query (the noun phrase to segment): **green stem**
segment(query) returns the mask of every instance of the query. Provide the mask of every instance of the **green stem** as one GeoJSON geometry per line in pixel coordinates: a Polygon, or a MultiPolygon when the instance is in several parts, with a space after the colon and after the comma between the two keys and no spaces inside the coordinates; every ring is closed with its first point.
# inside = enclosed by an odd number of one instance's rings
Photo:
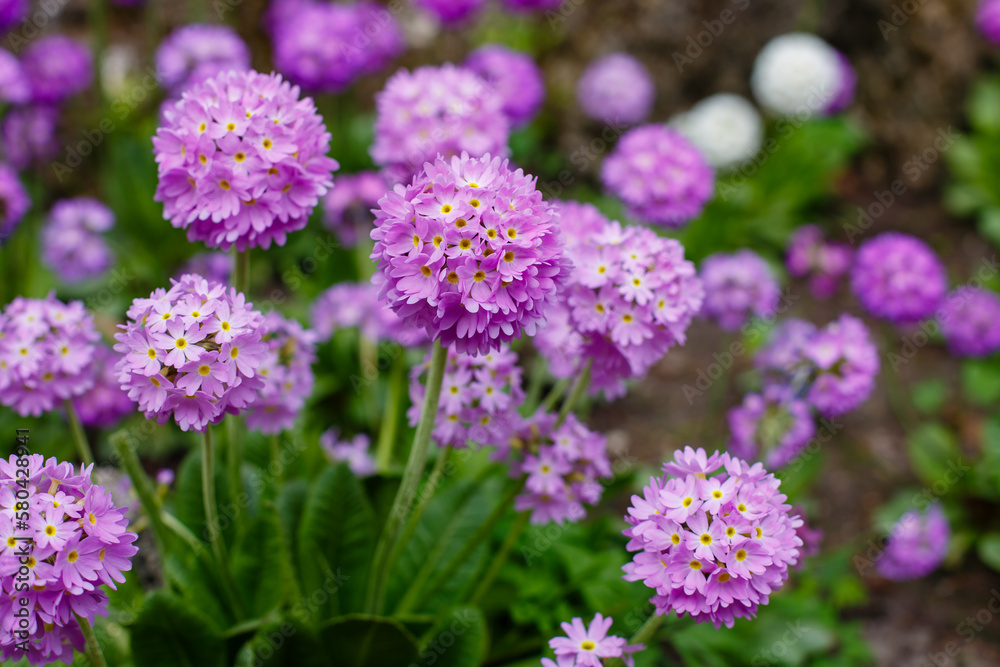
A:
{"type": "Polygon", "coordinates": [[[102,652],[96,637],[93,627],[87,619],[73,612],[85,640],[85,652],[90,662],[91,667],[107,667],[107,663],[102,652]]]}
{"type": "Polygon", "coordinates": [[[157,549],[162,563],[166,553],[165,548],[167,542],[161,504],[158,499],[151,481],[145,473],[134,450],[130,445],[126,435],[120,432],[111,436],[111,441],[117,452],[122,464],[130,478],[139,498],[141,504],[151,524],[157,549]]]}
{"type": "Polygon", "coordinates": [[[236,502],[243,496],[242,464],[243,458],[243,423],[238,415],[230,415],[226,418],[227,444],[227,464],[228,482],[230,491],[229,496],[231,501],[236,502]]]}
{"type": "Polygon", "coordinates": [[[270,467],[268,471],[272,476],[272,485],[275,490],[280,486],[283,471],[280,459],[281,449],[280,434],[272,434],[269,439],[270,467]]]}
{"type": "Polygon", "coordinates": [[[583,368],[571,393],[561,408],[556,425],[557,427],[561,425],[580,401],[588,389],[590,381],[590,375],[592,360],[588,360],[583,368]]]}
{"type": "MultiPolygon", "coordinates": [[[[646,642],[652,639],[664,621],[667,616],[657,614],[654,612],[644,623],[628,642],[629,645],[633,645],[646,642]]],[[[606,664],[606,667],[616,667],[623,666],[624,662],[617,658],[609,660],[606,664]]]]}
{"type": "Polygon", "coordinates": [[[398,414],[399,404],[402,398],[405,379],[405,365],[401,359],[394,359],[386,403],[384,407],[383,414],[376,451],[376,461],[379,472],[386,473],[392,465],[393,452],[398,425],[398,414]]]}
{"type": "Polygon", "coordinates": [[[414,440],[399,488],[377,544],[371,570],[367,599],[367,608],[374,614],[379,614],[384,603],[383,597],[388,575],[389,556],[401,528],[409,513],[409,508],[427,460],[432,432],[437,414],[448,350],[438,342],[433,349],[424,401],[414,440]]]}
{"type": "Polygon", "coordinates": [[[80,457],[84,464],[89,465],[94,462],[94,457],[88,442],[77,412],[71,400],[67,399],[64,403],[68,416],[75,446],[80,457]]]}
{"type": "Polygon", "coordinates": [[[491,536],[496,525],[508,511],[514,499],[521,491],[527,478],[522,478],[517,484],[512,485],[508,491],[496,506],[491,514],[479,527],[473,535],[453,557],[434,580],[427,586],[426,591],[422,592],[421,580],[415,581],[396,609],[396,614],[402,614],[417,606],[420,602],[429,600],[449,581],[454,578],[456,572],[471,556],[482,543],[491,536]]]}
{"type": "MultiPolygon", "coordinates": [[[[236,587],[229,568],[229,562],[218,517],[215,485],[214,462],[214,451],[210,425],[206,426],[202,439],[202,488],[206,522],[211,549],[222,580],[223,587],[235,593],[236,587]]],[[[234,612],[239,616],[243,616],[237,597],[234,612]]]]}
{"type": "Polygon", "coordinates": [[[494,556],[490,566],[478,585],[470,599],[470,606],[477,606],[482,597],[488,592],[494,580],[505,563],[514,545],[527,526],[531,515],[531,512],[521,512],[505,539],[500,549],[494,556]]]}
{"type": "Polygon", "coordinates": [[[547,367],[546,359],[542,356],[538,356],[532,365],[529,381],[529,385],[523,405],[522,416],[530,416],[538,405],[541,398],[541,393],[546,375],[547,367]]]}
{"type": "Polygon", "coordinates": [[[419,496],[417,505],[410,516],[400,537],[396,542],[389,556],[387,572],[391,573],[393,568],[415,532],[430,500],[439,484],[452,451],[452,447],[446,447],[441,452],[424,487],[424,493],[419,496]]]}
{"type": "Polygon", "coordinates": [[[359,337],[359,364],[362,377],[367,377],[370,369],[373,379],[372,383],[366,383],[361,390],[364,394],[363,398],[365,403],[368,421],[373,429],[377,425],[379,416],[378,393],[379,386],[377,380],[379,371],[378,366],[378,343],[361,333],[359,337]]]}
{"type": "Polygon", "coordinates": [[[541,409],[545,412],[550,412],[555,406],[565,393],[569,387],[571,382],[570,378],[563,378],[556,383],[542,402],[541,409]]]}
{"type": "Polygon", "coordinates": [[[250,264],[250,249],[241,252],[234,249],[234,259],[233,282],[234,287],[240,292],[249,298],[250,264]]]}

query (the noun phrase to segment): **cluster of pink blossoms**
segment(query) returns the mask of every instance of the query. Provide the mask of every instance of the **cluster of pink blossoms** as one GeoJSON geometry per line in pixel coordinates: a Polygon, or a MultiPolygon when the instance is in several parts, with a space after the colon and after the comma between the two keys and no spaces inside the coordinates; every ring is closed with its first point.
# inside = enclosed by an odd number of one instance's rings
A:
{"type": "Polygon", "coordinates": [[[508,461],[511,477],[526,476],[524,490],[515,500],[515,510],[520,511],[531,510],[531,523],[536,524],[581,520],[587,515],[583,504],[596,505],[604,492],[601,480],[608,480],[613,476],[605,436],[587,429],[571,412],[560,425],[555,415],[539,413],[529,419],[523,420],[515,436],[502,444],[494,455],[494,459],[508,461]]]}
{"type": "Polygon", "coordinates": [[[597,613],[589,625],[585,626],[581,617],[573,618],[571,623],[562,622],[561,626],[566,636],[554,637],[548,643],[555,653],[556,661],[544,657],[541,662],[542,667],[603,667],[603,659],[620,658],[627,667],[634,667],[634,653],[645,649],[643,644],[628,645],[625,638],[607,634],[613,623],[613,619],[597,613]]]}
{"type": "MultiPolygon", "coordinates": [[[[522,370],[517,364],[518,356],[503,345],[496,351],[480,354],[460,354],[449,348],[438,412],[432,436],[439,446],[463,448],[471,441],[477,447],[501,445],[513,436],[521,423],[517,408],[523,403],[522,370]]],[[[419,421],[426,390],[420,379],[430,367],[430,353],[424,362],[411,369],[410,393],[411,405],[408,414],[411,426],[415,426],[419,421]]]]}
{"type": "Polygon", "coordinates": [[[365,434],[357,434],[351,440],[341,439],[339,431],[335,428],[331,428],[320,436],[320,445],[329,460],[336,463],[346,463],[351,471],[358,477],[365,477],[373,475],[378,471],[376,463],[370,452],[370,437],[365,434]]]}
{"type": "Polygon", "coordinates": [[[507,155],[510,124],[503,110],[504,100],[498,91],[471,70],[449,64],[438,67],[425,66],[410,72],[403,69],[389,79],[383,91],[376,95],[375,140],[369,151],[375,163],[384,168],[387,178],[394,182],[409,182],[421,169],[425,162],[432,161],[439,155],[447,158],[467,153],[474,157],[507,155]]]}
{"type": "Polygon", "coordinates": [[[25,656],[32,665],[44,665],[59,660],[72,664],[74,649],[83,652],[84,640],[74,614],[92,622],[96,615],[107,615],[108,598],[102,584],[116,591],[116,582],[125,582],[123,572],[131,570],[131,559],[137,551],[135,533],[127,532],[126,508],[116,507],[109,491],[91,482],[92,465],[77,472],[72,464],[33,454],[0,461],[0,643],[0,657],[5,661],[15,661],[25,656]],[[27,656],[16,646],[27,641],[27,656]],[[19,601],[28,600],[27,608],[19,601]]]}
{"type": "Polygon", "coordinates": [[[562,294],[561,302],[568,314],[564,316],[553,316],[553,325],[541,331],[534,341],[544,354],[558,360],[553,372],[563,371],[565,377],[579,372],[583,360],[590,360],[593,391],[602,390],[609,399],[625,394],[623,379],[643,376],[672,346],[684,344],[687,327],[702,305],[704,292],[693,263],[684,259],[684,248],[678,241],[660,237],[648,228],[609,222],[591,205],[563,203],[560,209],[567,256],[574,264],[569,284],[562,294]],[[577,349],[577,363],[570,363],[566,356],[577,349]]]}
{"type": "Polygon", "coordinates": [[[107,344],[99,343],[96,347],[92,363],[88,365],[86,372],[93,377],[93,386],[83,393],[73,398],[72,402],[82,424],[89,427],[102,428],[112,427],[127,415],[135,411],[135,407],[126,392],[122,390],[115,367],[119,357],[107,344]]]}
{"type": "Polygon", "coordinates": [[[711,621],[715,627],[732,627],[736,618],[755,616],[759,604],[767,604],[770,593],[780,588],[788,576],[788,566],[796,565],[802,540],[796,535],[802,518],[791,514],[786,496],[779,493],[780,481],[758,464],[752,466],[740,459],[716,452],[712,455],[688,447],[663,466],[665,474],[644,487],[643,496],[633,495],[626,519],[631,527],[622,532],[629,538],[627,550],[636,552],[632,561],[624,566],[626,581],[642,581],[657,592],[651,599],[658,614],[688,614],[697,622],[711,621]]]}
{"type": "Polygon", "coordinates": [[[148,418],[164,424],[173,416],[182,430],[204,431],[209,424],[218,423],[226,413],[237,413],[253,403],[264,383],[257,371],[267,356],[267,345],[262,342],[262,315],[246,302],[244,295],[219,283],[212,283],[194,273],[173,281],[169,291],[159,287],[147,298],[135,298],[127,314],[129,320],[115,337],[118,342],[114,349],[122,355],[116,367],[121,385],[148,418]]]}
{"type": "Polygon", "coordinates": [[[428,341],[425,331],[400,317],[384,302],[379,299],[377,283],[383,281],[380,274],[376,274],[372,283],[338,283],[318,296],[312,307],[311,321],[318,342],[329,340],[336,331],[347,328],[355,328],[370,341],[391,341],[405,347],[425,345],[428,341]]]}
{"type": "Polygon", "coordinates": [[[94,385],[94,377],[87,371],[94,358],[96,345],[100,338],[91,315],[79,300],[64,305],[51,294],[45,299],[16,298],[0,315],[0,404],[10,407],[22,416],[38,416],[53,409],[59,402],[84,393],[94,385]]]}
{"type": "Polygon", "coordinates": [[[272,311],[265,316],[260,327],[260,332],[265,348],[257,374],[263,381],[263,385],[258,391],[258,397],[249,407],[246,418],[248,427],[266,434],[276,434],[291,428],[311,393],[314,383],[312,364],[316,361],[314,332],[304,329],[300,323],[272,311]]]}
{"type": "Polygon", "coordinates": [[[159,178],[155,200],[164,203],[164,216],[174,227],[187,229],[188,239],[227,249],[234,245],[241,251],[257,246],[268,248],[273,241],[282,246],[288,233],[304,228],[310,213],[333,183],[332,172],[340,167],[336,161],[326,156],[331,139],[310,98],[299,99],[299,89],[282,80],[279,74],[264,75],[253,71],[227,71],[189,89],[177,103],[163,112],[164,122],[153,139],[159,178]]]}
{"type": "Polygon", "coordinates": [[[430,337],[461,352],[487,352],[524,334],[533,335],[544,322],[547,305],[555,300],[566,272],[556,213],[543,199],[534,179],[520,170],[512,171],[505,160],[488,156],[473,159],[464,153],[448,162],[441,158],[424,166],[424,170],[408,187],[399,186],[380,201],[372,237],[376,242],[371,257],[379,263],[378,269],[385,279],[379,295],[401,317],[425,329],[430,337]]]}

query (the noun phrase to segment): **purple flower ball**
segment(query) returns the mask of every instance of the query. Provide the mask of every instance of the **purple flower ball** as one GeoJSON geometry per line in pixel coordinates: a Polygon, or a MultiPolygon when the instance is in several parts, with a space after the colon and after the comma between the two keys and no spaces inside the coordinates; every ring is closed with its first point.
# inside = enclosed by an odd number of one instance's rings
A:
{"type": "Polygon", "coordinates": [[[862,306],[871,314],[897,324],[911,324],[932,315],[941,304],[947,290],[947,281],[944,267],[935,253],[922,241],[912,236],[889,231],[863,243],[857,253],[851,276],[851,287],[862,306]]]}
{"type": "Polygon", "coordinates": [[[563,0],[504,0],[507,6],[512,9],[518,11],[543,11],[557,9],[563,0]]]}
{"type": "Polygon", "coordinates": [[[714,191],[714,173],[698,150],[678,132],[660,125],[646,125],[631,130],[624,135],[602,166],[601,179],[607,191],[623,200],[630,214],[640,220],[672,228],[678,228],[700,215],[714,191]]]}
{"type": "Polygon", "coordinates": [[[153,139],[159,178],[155,200],[164,203],[164,216],[174,227],[186,229],[189,241],[203,241],[212,248],[245,250],[254,247],[269,248],[272,242],[284,245],[288,233],[304,228],[314,207],[333,184],[332,172],[340,167],[336,161],[326,156],[331,138],[310,98],[299,99],[299,89],[275,74],[266,75],[251,71],[228,71],[186,91],[177,105],[164,113],[165,120],[153,139]]]}
{"type": "Polygon", "coordinates": [[[59,120],[59,113],[56,108],[46,105],[29,105],[12,108],[4,116],[0,126],[0,136],[3,142],[3,153],[7,161],[13,166],[19,169],[24,169],[35,163],[45,162],[55,157],[59,148],[56,139],[56,131],[59,120]]]}
{"type": "Polygon", "coordinates": [[[356,477],[367,477],[377,473],[377,465],[370,452],[370,437],[365,434],[357,434],[352,440],[341,440],[338,429],[332,428],[322,434],[320,438],[320,444],[328,459],[335,463],[346,463],[356,477]]]}
{"type": "Polygon", "coordinates": [[[409,182],[425,164],[440,155],[446,159],[466,153],[474,157],[507,155],[510,124],[503,110],[504,99],[493,88],[471,70],[446,64],[439,67],[424,66],[411,72],[402,70],[389,79],[384,89],[376,95],[375,139],[370,151],[375,163],[386,169],[388,179],[396,182],[409,182]]]}
{"type": "Polygon", "coordinates": [[[753,317],[762,317],[775,313],[780,297],[780,288],[768,263],[751,250],[744,249],[731,254],[717,253],[706,258],[702,264],[700,275],[705,291],[705,300],[701,311],[702,315],[716,320],[724,331],[736,331],[753,317]]]}
{"type": "Polygon", "coordinates": [[[826,105],[823,111],[825,115],[832,115],[843,111],[850,105],[854,98],[858,80],[856,72],[845,55],[837,50],[836,54],[840,74],[838,84],[831,99],[826,105]]]}
{"type": "Polygon", "coordinates": [[[92,56],[90,50],[75,40],[62,35],[50,35],[31,43],[25,50],[22,57],[22,66],[32,88],[32,100],[39,103],[59,103],[81,92],[90,86],[94,78],[92,56]]]}
{"type": "MultiPolygon", "coordinates": [[[[450,349],[446,363],[441,398],[432,436],[437,445],[442,447],[465,448],[472,442],[477,448],[504,445],[514,436],[521,422],[518,410],[525,398],[522,386],[522,369],[517,365],[518,356],[505,345],[487,354],[462,354],[450,349]]],[[[423,362],[411,369],[409,390],[411,405],[408,414],[411,427],[419,422],[426,392],[422,379],[430,369],[431,354],[427,353],[423,362]]]]}
{"type": "Polygon", "coordinates": [[[31,86],[20,62],[15,56],[6,50],[0,49],[0,101],[11,104],[23,104],[29,101],[31,97],[31,86]]]}
{"type": "Polygon", "coordinates": [[[593,120],[610,124],[634,124],[645,120],[651,112],[656,92],[652,78],[645,66],[632,56],[624,53],[614,53],[595,60],[586,68],[577,85],[576,97],[584,113],[593,120]]]}
{"type": "Polygon", "coordinates": [[[963,286],[951,292],[937,315],[941,329],[949,350],[953,355],[961,357],[986,357],[1000,349],[1000,297],[994,291],[968,286],[963,286]]]}
{"type": "Polygon", "coordinates": [[[880,363],[877,349],[866,326],[857,318],[844,314],[811,337],[804,351],[805,360],[812,365],[812,381],[808,388],[807,399],[822,415],[829,417],[842,415],[855,409],[869,397],[873,390],[880,363]]]}
{"type": "Polygon", "coordinates": [[[815,423],[808,403],[797,399],[783,400],[779,392],[770,391],[763,395],[752,393],[746,395],[741,405],[730,410],[727,416],[731,437],[728,445],[734,455],[749,460],[759,460],[770,469],[783,468],[804,449],[815,434],[815,423]]]}
{"type": "Polygon", "coordinates": [[[96,346],[93,360],[86,371],[94,377],[94,384],[90,389],[71,399],[82,424],[87,427],[107,429],[113,427],[129,414],[135,412],[135,406],[119,383],[115,365],[120,356],[108,346],[102,343],[96,346]]]}
{"type": "Polygon", "coordinates": [[[293,11],[281,12],[279,20],[273,25],[275,67],[293,82],[310,91],[341,92],[362,75],[379,71],[405,50],[405,40],[393,14],[381,6],[370,2],[338,3],[300,2],[293,11]]]}
{"type": "Polygon", "coordinates": [[[358,329],[362,335],[371,341],[392,341],[404,347],[422,346],[429,342],[426,332],[410,321],[400,318],[388,305],[379,299],[379,286],[384,279],[377,273],[371,283],[340,283],[323,292],[313,304],[311,319],[313,328],[319,341],[329,340],[335,332],[344,329],[358,329]]]}
{"type": "Polygon", "coordinates": [[[480,76],[497,90],[503,101],[503,110],[513,127],[518,127],[529,123],[537,114],[545,98],[545,83],[542,73],[531,57],[526,53],[515,51],[498,44],[489,44],[471,52],[465,63],[466,67],[480,76]]]}
{"type": "Polygon", "coordinates": [[[127,312],[128,321],[114,337],[119,342],[113,347],[121,356],[116,368],[121,386],[149,419],[156,419],[161,426],[173,418],[182,430],[204,431],[209,425],[220,422],[226,413],[237,414],[246,410],[258,397],[265,383],[258,370],[268,357],[268,346],[262,339],[263,316],[248,303],[242,293],[194,274],[190,274],[173,281],[169,290],[158,288],[147,298],[136,298],[127,312]]]}
{"type": "Polygon", "coordinates": [[[382,174],[372,171],[366,171],[355,174],[345,174],[338,176],[336,186],[329,191],[322,200],[324,216],[323,221],[328,229],[335,233],[340,243],[346,247],[354,247],[358,242],[359,234],[367,238],[373,226],[374,216],[372,210],[378,206],[378,201],[391,189],[382,174]]]}
{"type": "Polygon", "coordinates": [[[664,466],[664,476],[651,479],[642,496],[634,495],[625,519],[631,526],[622,533],[629,539],[627,549],[636,554],[623,568],[626,581],[641,581],[656,593],[651,600],[658,615],[690,615],[697,623],[711,621],[715,627],[733,627],[736,617],[755,618],[758,606],[769,602],[769,594],[782,587],[788,576],[788,569],[798,563],[802,541],[796,533],[801,521],[779,490],[781,482],[759,463],[752,465],[727,453],[707,456],[703,449],[676,452],[674,462],[664,466]]]}
{"type": "Polygon", "coordinates": [[[416,4],[436,17],[442,24],[451,26],[462,22],[478,13],[485,4],[485,0],[416,0],[416,4]]]}
{"type": "Polygon", "coordinates": [[[808,283],[811,294],[818,299],[827,299],[835,293],[842,277],[850,269],[854,254],[852,248],[846,244],[826,241],[820,228],[814,225],[806,225],[796,230],[789,243],[787,259],[787,267],[790,275],[797,278],[808,278],[808,283]]]}
{"type": "Polygon", "coordinates": [[[49,269],[65,282],[76,282],[98,277],[109,268],[113,260],[113,255],[103,235],[111,229],[115,222],[115,217],[111,210],[98,200],[86,197],[57,201],[50,212],[42,234],[42,257],[49,269]]]}
{"type": "Polygon", "coordinates": [[[170,34],[158,47],[155,56],[156,70],[162,86],[173,95],[178,95],[186,89],[227,70],[246,70],[250,68],[251,56],[248,48],[233,28],[223,25],[191,24],[182,27],[170,34]]]}
{"type": "Polygon", "coordinates": [[[56,299],[53,292],[45,299],[16,298],[0,315],[0,404],[9,407],[22,416],[38,416],[53,409],[61,402],[88,391],[96,380],[89,369],[96,353],[96,345],[100,338],[91,315],[79,300],[66,304],[56,299]]]}
{"type": "Polygon", "coordinates": [[[260,330],[266,349],[256,374],[264,381],[258,392],[258,397],[250,406],[246,415],[247,427],[266,434],[273,435],[292,428],[312,391],[314,380],[312,365],[316,360],[314,332],[305,330],[298,321],[285,318],[272,310],[264,318],[260,330]]]}
{"type": "Polygon", "coordinates": [[[449,162],[442,158],[428,164],[409,187],[399,186],[381,200],[371,238],[376,242],[371,256],[385,280],[379,295],[402,317],[427,330],[428,336],[463,353],[486,353],[524,334],[531,336],[544,324],[546,307],[555,300],[568,272],[558,228],[558,216],[536,188],[536,181],[521,170],[511,171],[506,160],[496,157],[473,158],[464,153],[449,162]]]}
{"type": "Polygon", "coordinates": [[[20,181],[16,171],[6,164],[0,163],[0,246],[11,235],[29,208],[31,203],[27,193],[20,181]]]}
{"type": "Polygon", "coordinates": [[[890,532],[886,546],[876,561],[876,569],[879,575],[887,579],[897,581],[906,581],[921,578],[928,575],[941,565],[948,551],[951,530],[947,519],[938,504],[934,503],[923,512],[912,510],[904,514],[890,532]]]}
{"type": "Polygon", "coordinates": [[[5,32],[24,20],[28,13],[30,6],[30,0],[0,0],[0,30],[5,32]]]}
{"type": "Polygon", "coordinates": [[[531,524],[575,522],[580,521],[586,517],[585,505],[598,505],[603,494],[603,483],[614,477],[607,451],[607,439],[601,434],[590,430],[571,413],[560,423],[555,415],[540,412],[530,418],[522,420],[514,438],[509,438],[494,454],[493,459],[508,462],[510,477],[525,477],[524,489],[515,499],[515,510],[520,511],[531,511],[531,524]]]}
{"type": "Polygon", "coordinates": [[[976,17],[976,24],[982,35],[995,44],[1000,44],[1000,1],[996,0],[982,0],[977,8],[976,17]]]}
{"type": "Polygon", "coordinates": [[[105,586],[115,591],[132,567],[131,559],[138,552],[136,532],[128,532],[129,520],[124,508],[117,507],[109,490],[90,481],[93,465],[77,470],[73,464],[31,453],[24,468],[15,454],[0,462],[0,497],[13,499],[24,483],[34,490],[26,501],[27,528],[15,523],[13,511],[8,509],[0,517],[0,533],[6,553],[1,556],[5,565],[0,570],[0,590],[5,591],[6,606],[0,605],[0,622],[7,628],[14,627],[15,603],[31,622],[26,627],[26,636],[17,636],[9,630],[0,634],[0,661],[9,664],[27,658],[29,664],[45,665],[58,661],[74,663],[74,649],[83,654],[85,642],[76,618],[81,617],[91,624],[97,615],[108,616],[108,598],[105,586]],[[32,539],[32,550],[28,562],[30,588],[18,598],[12,594],[25,580],[17,571],[14,545],[8,546],[8,539],[15,536],[32,539]]]}

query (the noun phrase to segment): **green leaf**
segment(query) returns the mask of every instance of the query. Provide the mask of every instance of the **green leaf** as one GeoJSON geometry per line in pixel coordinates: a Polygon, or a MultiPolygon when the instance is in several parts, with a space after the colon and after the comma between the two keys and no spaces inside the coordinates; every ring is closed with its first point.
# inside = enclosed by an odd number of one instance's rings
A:
{"type": "Polygon", "coordinates": [[[1000,365],[994,360],[986,359],[984,360],[967,360],[962,363],[961,374],[963,392],[970,402],[979,405],[988,405],[1000,398],[1000,365]]]}
{"type": "Polygon", "coordinates": [[[945,382],[939,379],[931,379],[918,383],[913,390],[913,402],[918,411],[926,415],[932,415],[937,413],[940,409],[947,397],[948,392],[948,388],[945,382]]]}
{"type": "Polygon", "coordinates": [[[367,578],[375,543],[374,516],[360,483],[347,466],[342,464],[326,469],[315,483],[306,502],[298,535],[298,562],[303,585],[303,593],[308,596],[324,589],[327,593],[327,600],[313,611],[314,618],[325,618],[362,608],[367,578]]]}
{"type": "Polygon", "coordinates": [[[403,626],[395,620],[364,615],[352,615],[333,619],[318,632],[321,644],[329,654],[337,656],[330,664],[339,667],[373,667],[406,666],[417,661],[419,654],[417,642],[403,626]]]}
{"type": "Polygon", "coordinates": [[[907,439],[907,446],[911,464],[919,477],[927,484],[933,484],[941,479],[944,474],[949,470],[949,464],[961,460],[961,454],[953,433],[940,423],[932,422],[919,425],[907,439]]]}
{"type": "MultiPolygon", "coordinates": [[[[423,656],[439,655],[434,664],[438,667],[474,667],[482,664],[487,654],[488,635],[484,618],[481,612],[475,608],[460,608],[441,619],[430,633],[427,648],[424,649],[423,656]]],[[[425,664],[429,661],[425,657],[425,664]]]]}
{"type": "Polygon", "coordinates": [[[994,532],[982,536],[979,540],[977,546],[978,555],[983,562],[996,571],[1000,571],[1000,533],[994,532]]]}
{"type": "Polygon", "coordinates": [[[157,591],[148,597],[131,629],[131,646],[135,664],[145,667],[225,667],[224,642],[212,619],[169,594],[157,591]]]}
{"type": "Polygon", "coordinates": [[[235,662],[236,667],[328,667],[333,664],[330,653],[325,651],[315,632],[302,622],[290,619],[280,619],[263,627],[240,649],[235,662]]]}
{"type": "Polygon", "coordinates": [[[278,606],[281,596],[282,579],[280,575],[283,565],[283,538],[276,511],[272,506],[262,510],[260,515],[250,520],[248,528],[238,543],[234,545],[231,556],[232,568],[240,596],[246,606],[251,618],[262,617],[278,606]]]}
{"type": "Polygon", "coordinates": [[[977,131],[989,134],[995,134],[1000,133],[1000,117],[997,113],[997,109],[1000,108],[1000,81],[995,76],[978,81],[971,92],[968,104],[968,111],[970,123],[977,131]]]}

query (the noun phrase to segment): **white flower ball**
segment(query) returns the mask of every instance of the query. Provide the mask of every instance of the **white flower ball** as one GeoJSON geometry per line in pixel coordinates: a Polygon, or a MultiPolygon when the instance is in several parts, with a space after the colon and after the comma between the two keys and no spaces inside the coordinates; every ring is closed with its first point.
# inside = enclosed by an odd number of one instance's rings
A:
{"type": "Polygon", "coordinates": [[[763,124],[760,114],[750,102],[738,95],[720,92],[701,101],[685,113],[679,114],[669,122],[698,148],[713,168],[722,169],[737,166],[754,157],[761,148],[763,137],[763,124]]]}
{"type": "Polygon", "coordinates": [[[758,103],[763,107],[781,115],[788,115],[802,113],[813,115],[823,113],[835,98],[842,84],[842,68],[837,50],[813,34],[803,33],[790,33],[772,39],[758,54],[751,77],[751,86],[758,103]]]}

